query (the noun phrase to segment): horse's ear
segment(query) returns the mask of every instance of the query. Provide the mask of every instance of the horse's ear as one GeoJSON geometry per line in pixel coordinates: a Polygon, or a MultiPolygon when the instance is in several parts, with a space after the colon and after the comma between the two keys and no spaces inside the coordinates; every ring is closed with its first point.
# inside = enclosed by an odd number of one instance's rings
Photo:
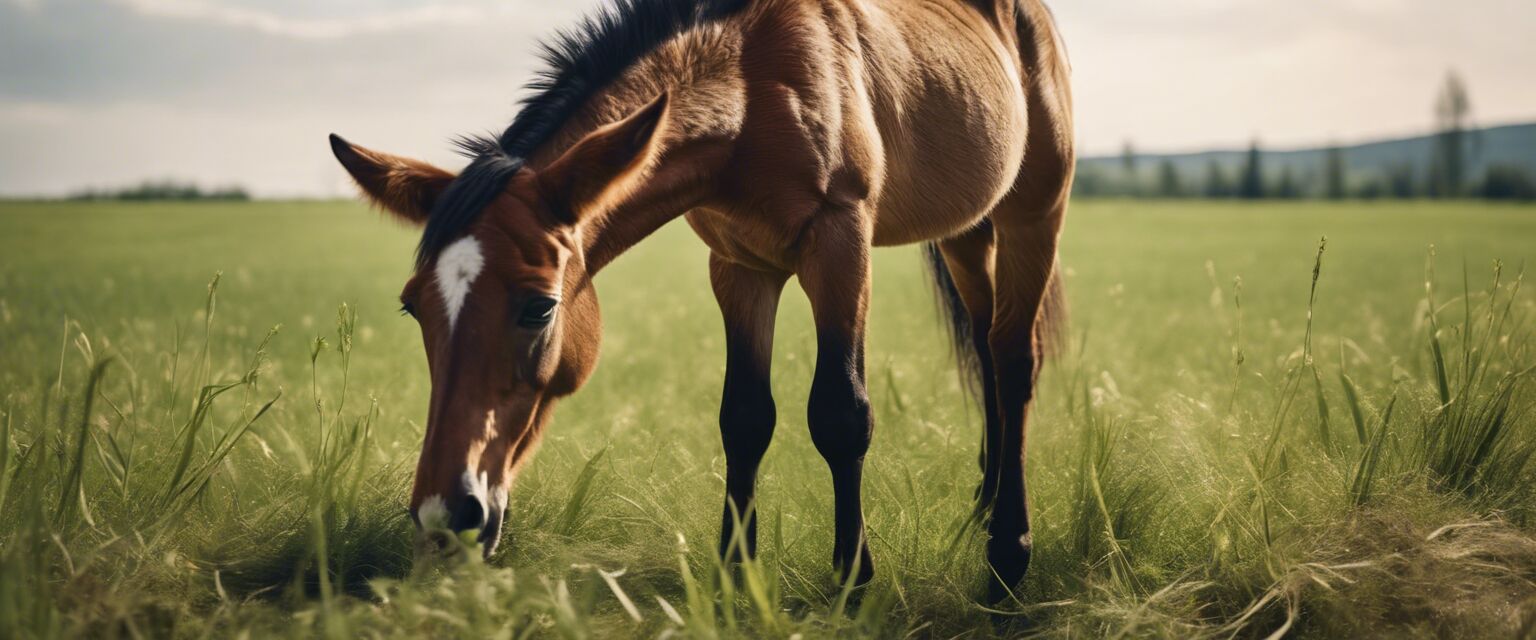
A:
{"type": "Polygon", "coordinates": [[[571,217],[566,222],[574,223],[578,219],[605,210],[626,198],[641,180],[660,149],[660,142],[668,115],[669,95],[664,93],[620,121],[599,128],[578,141],[561,156],[537,174],[542,195],[553,203],[558,214],[571,217]]]}
{"type": "Polygon", "coordinates": [[[438,197],[453,180],[454,175],[427,163],[374,151],[351,144],[335,134],[330,134],[330,141],[333,152],[340,163],[349,173],[367,197],[377,205],[408,223],[420,225],[426,222],[438,197]]]}

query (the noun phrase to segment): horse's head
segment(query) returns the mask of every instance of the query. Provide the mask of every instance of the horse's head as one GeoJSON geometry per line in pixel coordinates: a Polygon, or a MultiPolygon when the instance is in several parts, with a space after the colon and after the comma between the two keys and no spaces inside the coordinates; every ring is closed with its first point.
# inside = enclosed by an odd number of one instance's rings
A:
{"type": "Polygon", "coordinates": [[[520,161],[494,153],[478,157],[458,176],[421,162],[367,150],[331,136],[336,157],[375,204],[408,222],[425,228],[416,269],[399,296],[403,311],[415,318],[421,328],[432,385],[427,427],[409,507],[419,531],[478,531],[487,557],[497,544],[514,471],[534,445],[556,399],[576,391],[596,364],[600,327],[598,307],[583,253],[584,223],[631,191],[656,153],[657,132],[664,124],[668,104],[664,96],[620,121],[595,130],[538,171],[521,165],[520,161]]]}

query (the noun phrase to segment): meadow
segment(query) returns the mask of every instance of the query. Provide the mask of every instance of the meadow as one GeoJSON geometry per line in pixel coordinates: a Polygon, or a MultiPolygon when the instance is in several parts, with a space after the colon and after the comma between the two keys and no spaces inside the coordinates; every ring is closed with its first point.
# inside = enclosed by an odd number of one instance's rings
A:
{"type": "Polygon", "coordinates": [[[878,250],[868,360],[877,431],[866,469],[865,504],[878,576],[867,588],[845,589],[831,575],[832,512],[829,476],[804,427],[815,342],[803,294],[789,286],[780,313],[772,378],[781,418],[761,476],[762,556],[737,571],[722,569],[714,556],[723,483],[717,416],[724,359],[721,324],[707,282],[706,251],[683,224],[668,225],[597,278],[606,324],[601,364],[587,388],[561,405],[540,449],[517,483],[500,551],[488,562],[412,563],[412,526],[404,509],[430,392],[415,323],[395,311],[416,235],[355,203],[0,203],[0,637],[659,637],[1271,637],[1532,637],[1536,628],[1536,408],[1533,294],[1519,291],[1521,266],[1536,255],[1536,208],[1463,203],[1202,203],[1093,200],[1075,204],[1063,242],[1072,347],[1046,368],[1027,438],[1036,559],[1016,603],[984,607],[983,532],[969,522],[981,421],[951,361],[916,247],[878,250]]]}

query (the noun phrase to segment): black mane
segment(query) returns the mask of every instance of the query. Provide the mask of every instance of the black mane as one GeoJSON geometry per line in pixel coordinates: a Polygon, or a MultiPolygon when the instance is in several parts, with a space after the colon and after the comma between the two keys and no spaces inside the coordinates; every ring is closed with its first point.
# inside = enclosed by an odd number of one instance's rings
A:
{"type": "Polygon", "coordinates": [[[517,116],[500,136],[464,136],[454,142],[472,161],[440,196],[425,227],[416,255],[417,269],[424,267],[448,244],[456,240],[523,165],[526,157],[552,137],[595,93],[621,76],[630,66],[668,40],[692,28],[732,15],[746,6],[751,0],[613,0],[613,4],[585,18],[574,30],[562,31],[539,48],[546,66],[524,88],[529,91],[517,116]]]}

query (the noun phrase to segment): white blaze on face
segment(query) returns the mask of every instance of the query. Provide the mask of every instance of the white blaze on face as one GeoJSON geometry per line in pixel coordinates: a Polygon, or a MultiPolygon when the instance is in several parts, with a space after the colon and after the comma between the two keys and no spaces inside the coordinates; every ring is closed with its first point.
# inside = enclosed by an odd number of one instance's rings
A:
{"type": "Polygon", "coordinates": [[[484,259],[478,241],[472,237],[465,237],[446,247],[439,255],[435,270],[436,282],[447,309],[450,331],[455,326],[457,318],[463,307],[472,283],[483,269],[484,259]]]}

